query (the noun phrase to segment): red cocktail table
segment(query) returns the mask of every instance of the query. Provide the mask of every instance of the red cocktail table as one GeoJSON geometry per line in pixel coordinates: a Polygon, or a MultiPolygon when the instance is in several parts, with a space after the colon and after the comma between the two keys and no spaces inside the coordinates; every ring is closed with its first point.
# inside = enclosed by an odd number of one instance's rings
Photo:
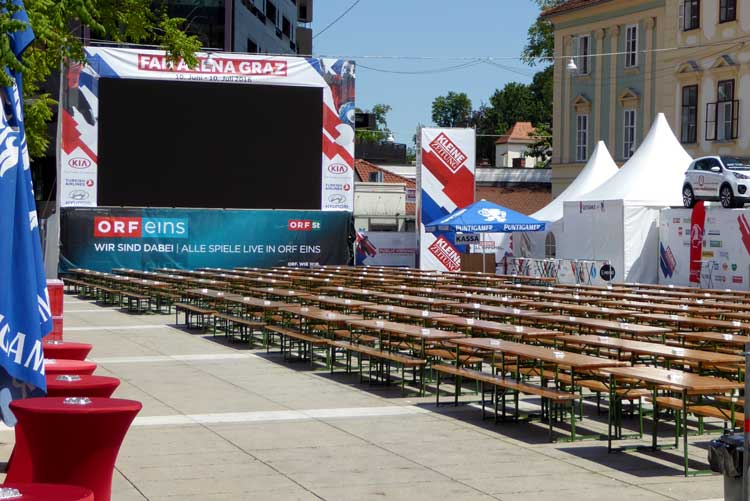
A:
{"type": "Polygon", "coordinates": [[[11,402],[10,407],[17,419],[31,458],[31,481],[37,483],[58,483],[82,486],[92,490],[96,501],[109,501],[111,497],[111,485],[114,466],[120,446],[131,423],[142,407],[140,402],[122,399],[92,398],[87,405],[69,404],[65,398],[55,397],[51,398],[33,398],[11,402]]]}
{"type": "Polygon", "coordinates": [[[97,369],[97,363],[75,360],[51,359],[45,358],[45,374],[50,375],[62,375],[66,374],[79,375],[91,375],[97,369]]]}
{"type": "Polygon", "coordinates": [[[45,358],[50,359],[84,360],[94,346],[90,344],[64,341],[44,340],[43,347],[45,358]]]}
{"type": "Polygon", "coordinates": [[[94,496],[91,490],[82,487],[56,484],[26,483],[4,483],[1,487],[14,488],[21,492],[21,497],[12,498],[13,500],[24,501],[94,501],[94,496]]]}
{"type": "MultiPolygon", "coordinates": [[[[60,375],[46,375],[48,397],[100,397],[107,398],[111,396],[120,383],[119,379],[111,377],[87,375],[78,376],[60,375]],[[79,378],[74,380],[68,378],[79,378]]],[[[16,440],[8,466],[6,480],[16,482],[30,482],[32,478],[32,467],[30,455],[20,421],[15,427],[16,440]]]]}

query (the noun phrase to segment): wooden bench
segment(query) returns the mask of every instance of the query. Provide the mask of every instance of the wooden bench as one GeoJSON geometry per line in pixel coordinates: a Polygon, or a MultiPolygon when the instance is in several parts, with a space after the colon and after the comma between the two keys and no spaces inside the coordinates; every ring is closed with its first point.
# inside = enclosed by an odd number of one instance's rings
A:
{"type": "Polygon", "coordinates": [[[356,340],[357,343],[369,346],[374,346],[378,341],[378,337],[370,335],[362,334],[353,336],[350,330],[343,329],[333,330],[333,334],[336,339],[341,339],[352,342],[350,341],[356,340]]]}
{"type": "Polygon", "coordinates": [[[166,306],[166,313],[171,315],[172,306],[175,304],[180,302],[181,296],[173,292],[161,290],[156,290],[154,293],[156,313],[162,313],[163,306],[166,306]]]}
{"type": "Polygon", "coordinates": [[[64,278],[63,280],[65,289],[66,287],[66,292],[72,293],[79,294],[81,290],[91,286],[92,285],[84,281],[72,278],[64,278]]]}
{"type": "Polygon", "coordinates": [[[128,312],[145,313],[150,311],[152,298],[150,296],[131,291],[124,291],[120,293],[121,299],[121,307],[125,308],[128,312]]]}
{"type": "Polygon", "coordinates": [[[384,379],[386,384],[390,384],[390,365],[394,364],[401,367],[401,384],[402,392],[405,392],[405,370],[410,367],[414,372],[414,380],[416,376],[416,370],[420,369],[420,395],[424,394],[424,368],[428,361],[400,353],[392,352],[354,343],[343,341],[330,341],[331,372],[333,372],[336,352],[337,348],[345,352],[347,359],[346,366],[347,372],[351,372],[351,353],[357,354],[358,368],[361,383],[363,379],[362,363],[365,359],[369,361],[368,368],[368,380],[371,384],[373,380],[373,361],[377,361],[375,379],[384,379]]]}
{"type": "Polygon", "coordinates": [[[226,313],[217,313],[213,315],[213,336],[220,329],[224,331],[225,335],[234,337],[236,332],[239,336],[240,341],[249,341],[252,345],[253,337],[253,332],[258,331],[262,331],[265,326],[264,322],[256,320],[240,317],[226,313]]]}
{"type": "Polygon", "coordinates": [[[120,303],[122,295],[121,291],[104,286],[100,285],[90,285],[94,289],[95,295],[95,302],[105,305],[116,305],[120,303]]]}
{"type": "Polygon", "coordinates": [[[179,313],[183,312],[185,316],[185,326],[189,329],[194,327],[205,328],[207,327],[207,319],[210,319],[216,312],[216,311],[205,308],[199,306],[186,303],[177,303],[174,305],[175,311],[176,324],[179,325],[179,313]],[[191,323],[191,319],[195,321],[195,324],[191,323]]]}
{"type": "MultiPolygon", "coordinates": [[[[731,428],[738,427],[742,427],[744,420],[744,413],[735,411],[733,403],[730,400],[730,408],[726,408],[714,405],[699,403],[688,403],[687,412],[699,418],[699,433],[703,434],[703,418],[707,417],[719,419],[724,423],[725,432],[728,424],[731,428]]],[[[658,410],[659,408],[677,411],[675,414],[676,420],[676,440],[679,436],[681,427],[680,422],[680,416],[684,409],[683,400],[679,398],[667,396],[657,396],[655,400],[651,397],[645,399],[654,403],[654,412],[655,426],[658,419],[658,410]]],[[[682,426],[688,426],[684,422],[682,426]]]]}
{"type": "MultiPolygon", "coordinates": [[[[329,340],[302,332],[288,327],[273,325],[267,325],[265,330],[279,335],[282,355],[286,359],[290,358],[291,354],[294,350],[295,344],[297,345],[298,358],[303,359],[308,359],[312,366],[315,353],[313,349],[322,347],[325,351],[326,363],[328,365],[328,353],[329,340]]],[[[269,343],[266,343],[267,351],[269,343]]]]}
{"type": "Polygon", "coordinates": [[[480,385],[482,412],[483,420],[486,415],[485,385],[491,387],[493,395],[495,423],[499,420],[498,407],[502,408],[502,419],[506,420],[506,397],[509,392],[515,399],[514,416],[515,421],[519,419],[519,408],[518,395],[523,394],[541,397],[542,407],[542,418],[546,415],[549,425],[549,433],[550,441],[553,441],[553,416],[554,406],[562,409],[564,417],[569,409],[571,420],[571,440],[575,440],[575,411],[572,403],[581,398],[579,394],[534,385],[511,378],[494,375],[487,372],[459,367],[452,365],[440,364],[432,366],[432,370],[437,373],[436,403],[439,407],[441,374],[455,377],[454,405],[457,405],[462,379],[477,381],[480,385]],[[498,390],[501,394],[498,399],[498,390]]]}

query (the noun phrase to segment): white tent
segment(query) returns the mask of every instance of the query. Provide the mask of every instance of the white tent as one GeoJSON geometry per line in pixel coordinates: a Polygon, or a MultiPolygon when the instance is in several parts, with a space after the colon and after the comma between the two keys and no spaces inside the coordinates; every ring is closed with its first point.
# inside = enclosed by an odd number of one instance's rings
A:
{"type": "Polygon", "coordinates": [[[545,232],[525,233],[513,233],[514,246],[517,254],[525,257],[542,258],[547,257],[545,252],[547,237],[550,233],[556,242],[559,238],[563,228],[564,202],[578,199],[585,194],[598,187],[618,172],[618,168],[608,151],[603,141],[599,141],[586,164],[571,184],[553,200],[548,205],[531,215],[534,219],[550,222],[545,232]]]}
{"type": "Polygon", "coordinates": [[[592,191],[569,201],[564,201],[563,235],[559,243],[558,256],[571,259],[586,259],[609,260],[615,271],[614,281],[656,283],[658,278],[658,227],[659,209],[682,204],[681,189],[684,178],[684,173],[692,160],[674,135],[664,115],[660,113],[655,119],[649,132],[638,149],[623,167],[607,181],[592,191]]]}

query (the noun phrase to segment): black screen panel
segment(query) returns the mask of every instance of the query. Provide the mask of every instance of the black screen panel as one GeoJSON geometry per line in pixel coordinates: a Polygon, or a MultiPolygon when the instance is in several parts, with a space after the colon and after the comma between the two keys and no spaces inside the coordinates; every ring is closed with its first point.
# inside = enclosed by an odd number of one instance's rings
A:
{"type": "Polygon", "coordinates": [[[304,87],[101,78],[99,82],[99,132],[98,205],[105,206],[320,209],[322,148],[322,88],[304,87]]]}

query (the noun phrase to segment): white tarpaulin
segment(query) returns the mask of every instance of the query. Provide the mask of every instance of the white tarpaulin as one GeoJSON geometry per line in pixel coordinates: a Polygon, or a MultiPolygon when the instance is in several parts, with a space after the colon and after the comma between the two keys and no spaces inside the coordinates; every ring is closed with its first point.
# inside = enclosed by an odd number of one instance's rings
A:
{"type": "Polygon", "coordinates": [[[659,209],[682,205],[681,190],[685,171],[692,160],[672,132],[663,114],[659,114],[640,147],[619,171],[599,187],[573,201],[564,201],[563,235],[558,242],[558,257],[573,259],[586,259],[609,260],[615,268],[615,282],[633,282],[656,283],[658,279],[658,233],[659,209]]]}
{"type": "MultiPolygon", "coordinates": [[[[701,259],[700,285],[704,288],[749,290],[750,276],[750,209],[725,209],[719,206],[707,205],[704,230],[700,244],[702,248],[701,259]]],[[[665,209],[661,211],[659,229],[659,283],[683,286],[695,285],[690,283],[691,209],[665,209]]]]}
{"type": "Polygon", "coordinates": [[[564,202],[578,199],[587,193],[597,188],[618,172],[618,167],[610,155],[603,141],[599,141],[586,164],[573,182],[551,202],[546,206],[530,216],[536,219],[549,222],[547,231],[531,233],[513,233],[515,255],[540,258],[556,256],[546,256],[546,242],[548,235],[552,233],[555,243],[563,229],[562,220],[564,213],[564,202]]]}

